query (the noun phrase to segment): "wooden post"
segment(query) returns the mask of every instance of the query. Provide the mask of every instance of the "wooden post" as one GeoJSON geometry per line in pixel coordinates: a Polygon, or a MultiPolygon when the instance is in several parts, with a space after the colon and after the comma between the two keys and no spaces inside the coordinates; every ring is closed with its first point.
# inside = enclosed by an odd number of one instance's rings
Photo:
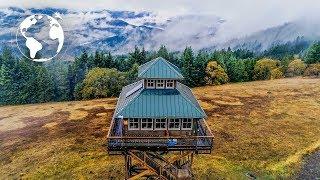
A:
{"type": "Polygon", "coordinates": [[[194,151],[193,153],[192,151],[191,156],[190,168],[192,168],[193,161],[194,155],[194,151]]]}
{"type": "Polygon", "coordinates": [[[125,175],[125,179],[129,179],[130,177],[129,169],[130,169],[129,165],[130,167],[129,162],[129,156],[126,152],[124,156],[125,156],[125,172],[126,170],[125,175]]]}

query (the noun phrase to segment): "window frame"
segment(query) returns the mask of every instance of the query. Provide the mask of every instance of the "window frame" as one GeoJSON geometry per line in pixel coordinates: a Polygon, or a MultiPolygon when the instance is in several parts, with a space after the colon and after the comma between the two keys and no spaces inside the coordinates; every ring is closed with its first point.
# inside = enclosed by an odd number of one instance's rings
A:
{"type": "Polygon", "coordinates": [[[128,130],[140,130],[140,119],[136,118],[129,118],[128,121],[128,130]],[[131,128],[131,123],[138,124],[138,128],[131,128]],[[131,120],[136,121],[138,122],[131,122],[131,120]]]}
{"type": "Polygon", "coordinates": [[[166,81],[166,88],[169,89],[174,89],[174,80],[169,80],[171,79],[167,80],[166,81]],[[173,85],[172,86],[168,86],[169,83],[173,85]]]}
{"type": "Polygon", "coordinates": [[[159,80],[156,80],[156,89],[165,89],[165,80],[161,79],[157,79],[159,80]],[[159,84],[162,84],[162,87],[159,86],[159,84]],[[161,83],[159,82],[162,81],[161,83]]]}
{"type": "Polygon", "coordinates": [[[181,120],[179,119],[168,119],[168,130],[180,130],[181,128],[181,120]],[[171,128],[170,126],[171,124],[175,124],[173,126],[175,127],[171,128]],[[177,123],[179,125],[177,129],[175,126],[177,123]]]}
{"type": "Polygon", "coordinates": [[[154,89],[156,86],[156,80],[152,79],[147,79],[146,82],[146,88],[149,89],[154,89]],[[154,85],[150,86],[149,84],[149,82],[151,85],[151,83],[154,85]]]}
{"type": "Polygon", "coordinates": [[[158,119],[154,119],[154,130],[167,130],[167,119],[158,119]],[[158,128],[157,127],[158,124],[160,124],[160,127],[161,127],[161,124],[164,123],[165,127],[163,128],[158,128]],[[163,122],[161,122],[163,120],[165,121],[163,122]],[[157,122],[157,121],[161,121],[159,122],[157,122]]]}
{"type": "Polygon", "coordinates": [[[181,130],[192,130],[193,119],[189,118],[183,118],[181,121],[181,130]],[[190,128],[184,128],[185,123],[186,124],[190,124],[190,128]],[[191,120],[189,121],[191,122],[183,122],[187,120],[187,121],[191,120]]]}
{"type": "Polygon", "coordinates": [[[141,119],[141,125],[140,129],[143,130],[153,130],[154,122],[153,124],[153,119],[149,118],[145,118],[141,119]],[[150,124],[151,122],[151,128],[148,128],[148,124],[150,124]],[[143,124],[146,124],[146,128],[143,128],[143,124]]]}

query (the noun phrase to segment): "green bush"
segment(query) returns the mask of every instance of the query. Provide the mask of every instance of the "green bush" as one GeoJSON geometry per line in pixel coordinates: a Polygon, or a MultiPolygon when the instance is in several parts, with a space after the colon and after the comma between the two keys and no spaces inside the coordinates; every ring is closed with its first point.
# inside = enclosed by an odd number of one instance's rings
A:
{"type": "Polygon", "coordinates": [[[306,64],[300,59],[296,59],[290,62],[286,71],[286,76],[291,77],[295,76],[299,76],[303,74],[305,69],[306,69],[306,64]]]}
{"type": "Polygon", "coordinates": [[[207,64],[206,71],[206,75],[205,79],[207,84],[210,85],[218,85],[226,83],[229,79],[228,76],[223,68],[215,61],[211,61],[207,64]]]}
{"type": "MultiPolygon", "coordinates": [[[[279,68],[280,64],[280,62],[276,60],[264,58],[265,59],[258,60],[255,65],[254,70],[254,79],[257,80],[266,80],[271,79],[272,71],[273,70],[279,68]]],[[[278,77],[278,70],[273,73],[277,73],[277,75],[273,75],[274,77],[278,77]]]]}
{"type": "Polygon", "coordinates": [[[315,63],[317,64],[312,64],[308,66],[304,73],[304,76],[319,77],[320,79],[320,63],[315,63]]]}

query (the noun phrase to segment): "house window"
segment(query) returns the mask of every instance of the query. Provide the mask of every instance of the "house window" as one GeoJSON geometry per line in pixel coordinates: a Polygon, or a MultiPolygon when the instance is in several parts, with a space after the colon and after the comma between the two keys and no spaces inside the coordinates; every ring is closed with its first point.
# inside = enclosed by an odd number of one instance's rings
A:
{"type": "Polygon", "coordinates": [[[166,128],[166,119],[155,119],[155,130],[165,130],[166,128]]]}
{"type": "Polygon", "coordinates": [[[174,87],[174,80],[166,80],[166,88],[169,89],[173,89],[174,87]]]}
{"type": "Polygon", "coordinates": [[[169,119],[169,123],[168,121],[169,124],[168,127],[169,125],[168,129],[171,130],[180,130],[180,119],[169,119]]]}
{"type": "Polygon", "coordinates": [[[131,118],[130,120],[129,118],[129,125],[128,129],[131,130],[139,130],[139,119],[135,119],[131,118]]]}
{"type": "Polygon", "coordinates": [[[153,130],[153,120],[149,118],[147,119],[141,119],[141,130],[153,130]]]}
{"type": "Polygon", "coordinates": [[[148,79],[147,82],[147,88],[155,88],[155,80],[152,80],[148,79]]]}
{"type": "Polygon", "coordinates": [[[157,80],[156,87],[158,89],[164,89],[165,86],[164,81],[165,80],[157,80]]]}
{"type": "Polygon", "coordinates": [[[192,119],[182,119],[182,130],[192,130],[192,119]]]}

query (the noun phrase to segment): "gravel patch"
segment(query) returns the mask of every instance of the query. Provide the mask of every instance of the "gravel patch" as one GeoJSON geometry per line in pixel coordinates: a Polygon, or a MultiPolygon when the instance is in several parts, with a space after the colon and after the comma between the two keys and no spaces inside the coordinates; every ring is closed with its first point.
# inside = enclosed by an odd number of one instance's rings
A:
{"type": "Polygon", "coordinates": [[[304,162],[303,162],[301,170],[298,174],[297,179],[300,180],[320,180],[320,149],[309,156],[305,158],[304,162]]]}

